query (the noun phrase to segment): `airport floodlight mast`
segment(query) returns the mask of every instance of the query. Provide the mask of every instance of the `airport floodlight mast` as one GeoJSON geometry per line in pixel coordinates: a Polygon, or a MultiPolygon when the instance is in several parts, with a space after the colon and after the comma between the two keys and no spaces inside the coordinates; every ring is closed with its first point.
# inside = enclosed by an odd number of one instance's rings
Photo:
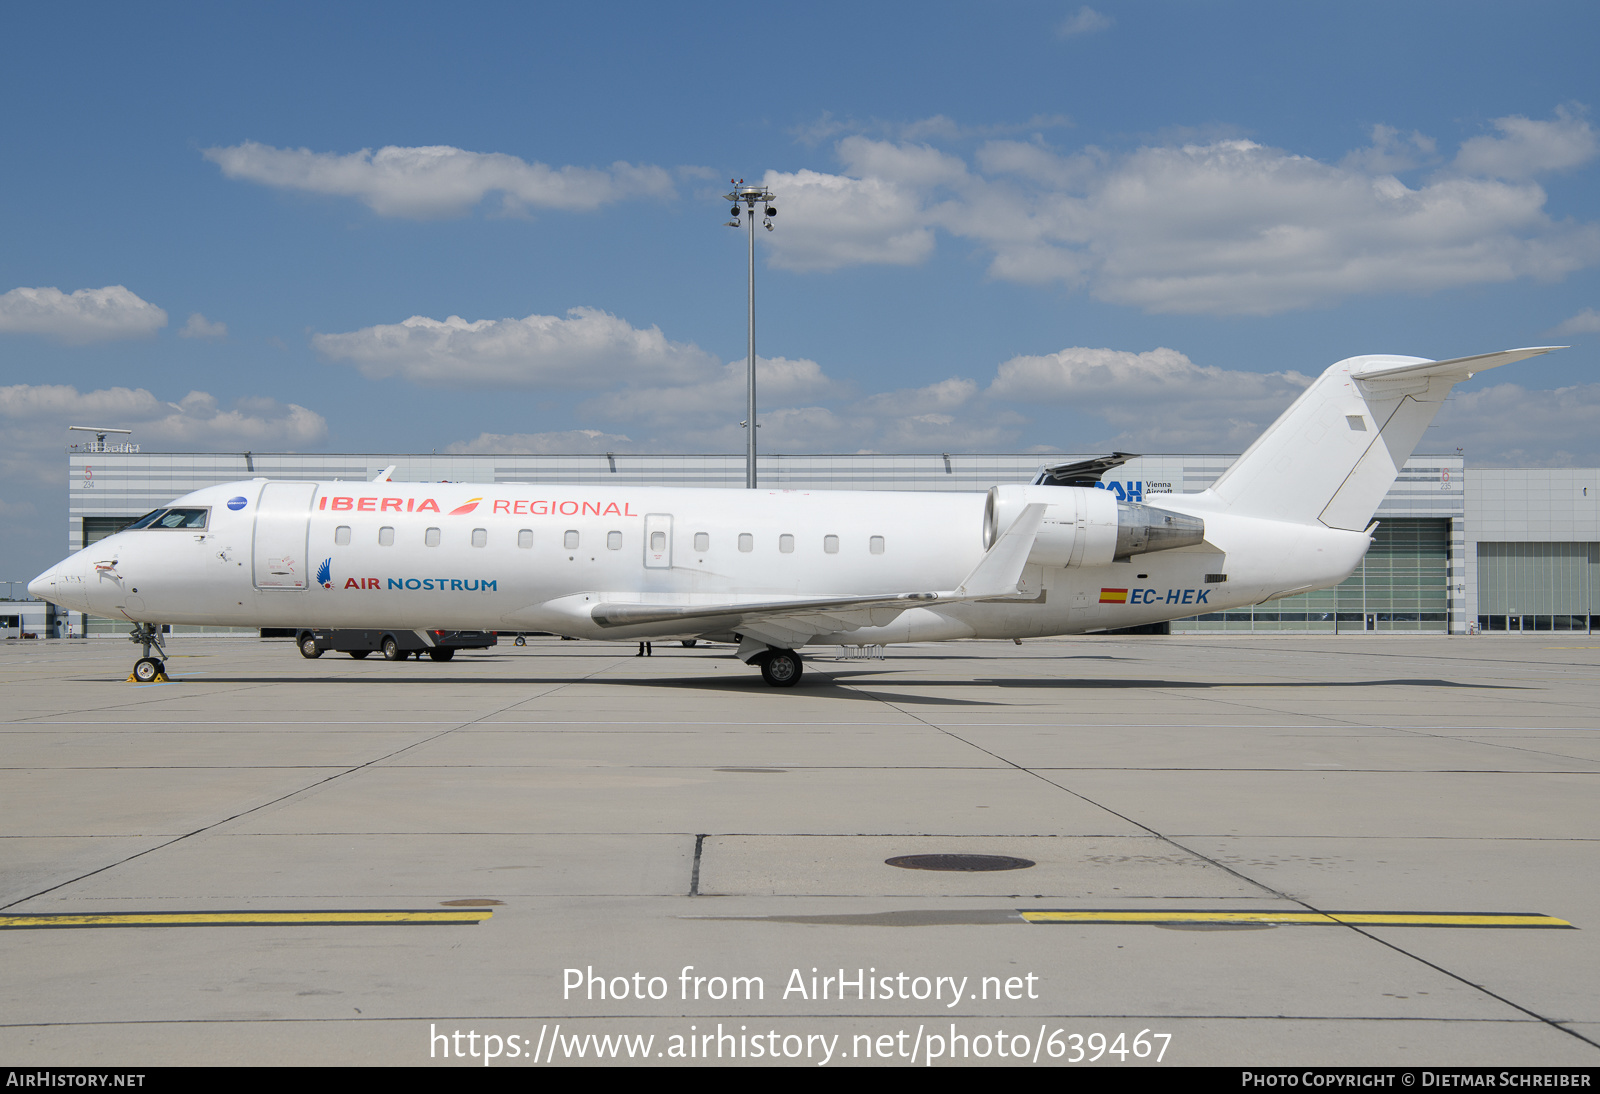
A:
{"type": "Polygon", "coordinates": [[[773,219],[777,214],[774,195],[762,185],[747,185],[741,180],[729,180],[735,189],[723,198],[732,202],[731,214],[734,218],[724,226],[741,227],[741,201],[748,213],[749,240],[748,263],[748,393],[747,420],[740,424],[747,428],[747,488],[754,489],[757,485],[757,422],[756,387],[754,255],[757,208],[762,207],[764,228],[773,231],[773,219]]]}

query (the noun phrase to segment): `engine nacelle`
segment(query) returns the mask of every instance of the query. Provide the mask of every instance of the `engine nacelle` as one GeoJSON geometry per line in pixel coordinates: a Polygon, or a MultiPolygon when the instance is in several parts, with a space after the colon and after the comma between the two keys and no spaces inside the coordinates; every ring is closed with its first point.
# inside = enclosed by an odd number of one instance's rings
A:
{"type": "Polygon", "coordinates": [[[986,549],[1028,504],[1045,503],[1047,508],[1027,564],[1055,568],[1104,565],[1134,555],[1202,543],[1205,532],[1203,519],[1140,504],[1118,502],[1111,492],[1092,488],[1027,485],[993,486],[986,501],[983,536],[986,549]]]}

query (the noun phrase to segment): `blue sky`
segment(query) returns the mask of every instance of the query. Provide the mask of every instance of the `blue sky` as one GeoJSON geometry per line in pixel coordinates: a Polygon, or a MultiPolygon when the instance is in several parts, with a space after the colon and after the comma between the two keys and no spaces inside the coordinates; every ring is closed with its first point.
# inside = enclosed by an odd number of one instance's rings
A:
{"type": "Polygon", "coordinates": [[[744,246],[719,198],[731,176],[767,182],[779,196],[776,231],[757,233],[764,448],[785,451],[1238,451],[1326,364],[1363,352],[1443,357],[1538,343],[1575,348],[1464,384],[1423,444],[1486,465],[1600,462],[1600,387],[1594,385],[1600,287],[1595,5],[1105,3],[815,4],[743,18],[718,5],[125,5],[13,9],[1,77],[7,170],[0,173],[0,576],[30,577],[63,546],[66,424],[124,425],[153,450],[741,450],[744,246]]]}

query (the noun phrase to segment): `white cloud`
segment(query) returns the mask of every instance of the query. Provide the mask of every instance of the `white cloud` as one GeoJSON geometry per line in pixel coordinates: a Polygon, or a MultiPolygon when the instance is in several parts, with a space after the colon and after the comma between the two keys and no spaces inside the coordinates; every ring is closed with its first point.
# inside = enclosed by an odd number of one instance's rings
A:
{"type": "Polygon", "coordinates": [[[1066,404],[1102,419],[1120,432],[1107,444],[1150,451],[1241,451],[1298,396],[1313,378],[1291,370],[1265,374],[1195,364],[1184,354],[1162,347],[1144,353],[1075,347],[1046,355],[1015,357],[1001,364],[987,394],[990,398],[1026,404],[1066,404]]]}
{"type": "Polygon", "coordinates": [[[767,172],[763,183],[777,195],[783,228],[773,235],[773,264],[795,270],[828,270],[850,265],[873,264],[913,265],[924,261],[933,251],[934,239],[916,194],[883,179],[857,179],[805,170],[793,173],[767,172]]]}
{"type": "Polygon", "coordinates": [[[1424,437],[1421,450],[1447,451],[1461,445],[1471,466],[1596,466],[1600,461],[1600,384],[1591,383],[1548,390],[1532,390],[1507,382],[1471,391],[1453,393],[1424,437]]]}
{"type": "Polygon", "coordinates": [[[188,338],[221,339],[227,336],[227,325],[223,322],[208,322],[202,314],[197,312],[190,315],[185,325],[179,332],[179,337],[188,338]]]}
{"type": "Polygon", "coordinates": [[[56,288],[19,287],[0,296],[0,332],[38,334],[71,344],[152,336],[168,322],[167,313],[119,284],[98,289],[82,289],[67,295],[56,288]]]}
{"type": "Polygon", "coordinates": [[[1351,151],[1343,161],[1344,166],[1356,168],[1374,174],[1384,174],[1414,169],[1432,161],[1436,157],[1437,141],[1415,130],[1408,136],[1402,136],[1398,129],[1382,124],[1375,124],[1372,131],[1372,143],[1368,148],[1351,151]]]}
{"type": "MultiPolygon", "coordinates": [[[[615,421],[636,421],[692,429],[739,422],[747,415],[748,362],[737,360],[725,363],[717,373],[698,383],[629,387],[596,396],[579,408],[581,413],[615,421]]],[[[805,359],[767,358],[757,357],[758,405],[767,406],[786,401],[822,399],[841,392],[840,386],[824,374],[817,362],[805,359]]]]}
{"type": "Polygon", "coordinates": [[[269,447],[298,449],[321,442],[328,433],[324,417],[297,404],[283,404],[269,398],[244,399],[224,409],[211,394],[194,390],[175,403],[160,399],[146,389],[113,388],[82,392],[69,385],[0,385],[0,481],[7,491],[61,487],[63,447],[88,435],[67,433],[68,425],[109,426],[134,430],[129,440],[147,451],[178,450],[237,450],[269,447]]]}
{"type": "Polygon", "coordinates": [[[211,148],[203,154],[229,177],[281,188],[357,198],[380,215],[422,220],[464,215],[491,193],[499,193],[507,211],[535,208],[587,211],[627,197],[669,196],[675,192],[669,172],[659,167],[618,162],[609,168],[553,167],[502,153],[476,153],[449,146],[388,147],[345,154],[312,152],[308,149],[280,149],[249,140],[236,146],[211,148]]]}
{"type": "Polygon", "coordinates": [[[1558,336],[1578,334],[1600,333],[1600,315],[1594,308],[1586,308],[1577,314],[1564,321],[1555,328],[1552,333],[1558,336]]]}
{"type": "Polygon", "coordinates": [[[1057,26],[1057,35],[1063,39],[1102,31],[1110,28],[1113,24],[1113,19],[1087,6],[1082,6],[1074,14],[1057,26]]]}
{"type": "Polygon", "coordinates": [[[1271,314],[1376,292],[1421,292],[1528,277],[1551,281],[1600,260],[1600,225],[1554,220],[1547,214],[1545,190],[1505,166],[1515,160],[1529,173],[1580,163],[1595,139],[1586,122],[1564,110],[1553,123],[1501,118],[1497,145],[1465,145],[1457,166],[1475,166],[1476,175],[1454,170],[1411,188],[1391,174],[1405,156],[1432,156],[1430,138],[1379,127],[1372,146],[1335,165],[1242,139],[1148,146],[1117,155],[1093,148],[1063,156],[1037,142],[991,141],[977,151],[974,170],[962,158],[926,145],[849,136],[836,145],[845,173],[767,174],[781,208],[796,212],[768,241],[775,265],[815,271],[864,264],[915,264],[933,254],[936,230],[976,243],[991,253],[990,275],[1004,280],[1084,286],[1097,298],[1154,312],[1271,314]]]}
{"type": "Polygon", "coordinates": [[[611,434],[596,430],[579,429],[553,432],[506,434],[482,433],[473,440],[453,443],[444,450],[449,453],[540,454],[586,453],[593,454],[632,450],[631,438],[620,434],[611,434]]]}
{"type": "Polygon", "coordinates": [[[1466,174],[1508,179],[1526,179],[1541,173],[1571,168],[1591,160],[1600,150],[1597,134],[1578,109],[1559,107],[1553,120],[1542,121],[1516,116],[1495,119],[1492,124],[1500,135],[1474,137],[1463,143],[1455,161],[1455,168],[1466,174]]]}
{"type": "Polygon", "coordinates": [[[694,345],[667,340],[658,327],[638,329],[615,316],[589,307],[570,308],[566,318],[533,315],[520,319],[466,321],[455,315],[441,321],[416,315],[401,323],[368,327],[353,332],[312,336],[313,347],[330,359],[351,363],[370,379],[398,377],[428,385],[551,387],[580,390],[606,388],[618,383],[692,382],[714,377],[720,362],[694,345]]]}
{"type": "Polygon", "coordinates": [[[795,127],[789,131],[800,143],[811,146],[845,134],[870,134],[898,141],[949,140],[979,139],[1021,134],[1042,135],[1043,131],[1074,126],[1073,118],[1064,114],[1036,114],[1023,121],[980,124],[964,124],[941,114],[907,122],[874,118],[864,121],[853,118],[840,119],[825,110],[815,122],[795,127]]]}

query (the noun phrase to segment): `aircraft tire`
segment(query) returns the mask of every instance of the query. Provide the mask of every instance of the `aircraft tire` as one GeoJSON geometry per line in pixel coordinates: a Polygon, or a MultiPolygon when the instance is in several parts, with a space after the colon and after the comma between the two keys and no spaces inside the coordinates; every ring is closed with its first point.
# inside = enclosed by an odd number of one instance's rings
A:
{"type": "Polygon", "coordinates": [[[359,660],[364,659],[372,652],[369,650],[353,650],[348,651],[351,658],[359,660]]]}
{"type": "Polygon", "coordinates": [[[799,682],[803,669],[802,657],[794,651],[785,649],[772,649],[761,661],[761,669],[764,680],[772,687],[793,687],[799,682]]]}
{"type": "Polygon", "coordinates": [[[694,648],[697,644],[698,639],[681,640],[681,645],[685,648],[694,648]]]}
{"type": "Polygon", "coordinates": [[[301,656],[307,659],[315,659],[321,656],[323,651],[318,645],[314,635],[308,633],[301,636],[298,645],[301,656]]]}
{"type": "Polygon", "coordinates": [[[150,683],[160,674],[164,671],[164,666],[159,659],[147,657],[137,660],[132,673],[139,683],[150,683]]]}
{"type": "Polygon", "coordinates": [[[446,662],[451,660],[454,656],[455,650],[450,648],[433,648],[427,651],[429,658],[436,662],[446,662]]]}
{"type": "Polygon", "coordinates": [[[517,646],[526,646],[526,638],[520,635],[515,638],[514,644],[517,646]]]}
{"type": "Polygon", "coordinates": [[[401,650],[396,639],[391,635],[386,635],[381,641],[381,651],[385,659],[389,661],[399,661],[405,659],[409,652],[401,650]]]}

